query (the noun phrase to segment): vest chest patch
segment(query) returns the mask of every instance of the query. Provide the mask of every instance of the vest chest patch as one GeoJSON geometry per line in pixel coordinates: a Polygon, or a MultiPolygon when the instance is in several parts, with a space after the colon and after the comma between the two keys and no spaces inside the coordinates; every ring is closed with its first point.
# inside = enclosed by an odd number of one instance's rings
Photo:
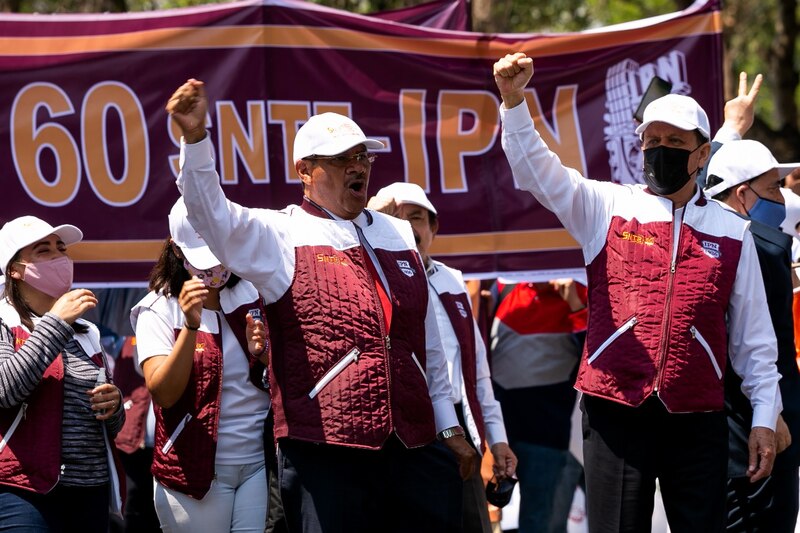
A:
{"type": "Polygon", "coordinates": [[[322,263],[326,263],[335,265],[348,266],[347,259],[336,255],[330,255],[321,253],[317,253],[315,257],[317,262],[322,263]]]}
{"type": "Polygon", "coordinates": [[[704,240],[701,242],[704,253],[708,256],[715,259],[719,259],[721,256],[720,247],[719,243],[704,240]]]}
{"type": "Polygon", "coordinates": [[[409,261],[405,260],[396,260],[398,266],[401,271],[408,277],[414,277],[415,271],[409,261]]]}
{"type": "Polygon", "coordinates": [[[655,242],[655,237],[637,234],[633,232],[627,231],[623,231],[621,236],[622,240],[630,241],[635,244],[639,244],[643,245],[652,246],[655,242]]]}
{"type": "Polygon", "coordinates": [[[462,317],[463,318],[467,318],[468,314],[462,302],[458,301],[455,302],[455,303],[459,313],[462,317]]]}

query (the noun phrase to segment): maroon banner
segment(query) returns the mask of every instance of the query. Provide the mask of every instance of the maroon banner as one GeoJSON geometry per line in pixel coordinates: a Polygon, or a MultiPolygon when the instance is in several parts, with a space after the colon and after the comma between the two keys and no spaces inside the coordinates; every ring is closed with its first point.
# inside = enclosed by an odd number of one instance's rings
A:
{"type": "Polygon", "coordinates": [[[488,35],[427,28],[343,12],[304,2],[266,0],[130,15],[0,15],[0,94],[7,104],[0,109],[0,176],[4,201],[0,222],[32,213],[54,224],[69,222],[83,229],[86,241],[73,247],[77,281],[85,285],[142,285],[168,232],[167,214],[176,197],[179,135],[162,109],[173,90],[191,77],[205,81],[210,99],[208,123],[223,186],[229,198],[244,205],[277,208],[300,201],[301,189],[289,157],[297,128],[312,114],[333,110],[353,117],[369,136],[383,139],[387,147],[373,167],[371,192],[397,179],[418,183],[428,191],[442,222],[433,254],[470,275],[488,277],[503,273],[537,272],[540,277],[580,273],[582,253],[555,218],[527,193],[516,190],[500,142],[499,98],[491,74],[491,63],[507,52],[521,50],[535,58],[535,75],[527,94],[531,111],[546,142],[566,163],[592,178],[627,183],[640,181],[641,155],[632,115],[649,80],[656,75],[673,82],[673,91],[692,95],[706,108],[715,127],[722,116],[721,25],[718,0],[671,15],[587,32],[553,35],[488,35]]]}

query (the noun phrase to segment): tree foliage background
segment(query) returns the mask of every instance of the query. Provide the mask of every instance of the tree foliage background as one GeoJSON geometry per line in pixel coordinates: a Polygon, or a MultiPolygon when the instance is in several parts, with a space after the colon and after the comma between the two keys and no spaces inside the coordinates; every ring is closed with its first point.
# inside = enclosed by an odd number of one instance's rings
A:
{"type": "MultiPolygon", "coordinates": [[[[728,99],[735,94],[739,71],[745,71],[752,77],[761,72],[765,78],[757,104],[756,121],[748,136],[760,140],[770,147],[779,161],[800,161],[800,127],[798,123],[799,71],[796,54],[798,30],[797,0],[727,0],[723,6],[723,19],[725,50],[725,94],[728,99]]],[[[472,29],[479,32],[496,33],[568,32],[634,20],[684,9],[691,4],[692,0],[472,0],[472,29]]],[[[206,0],[0,0],[0,11],[30,13],[118,12],[152,10],[210,3],[206,0]]],[[[318,3],[353,12],[366,13],[406,7],[425,0],[314,0],[318,3]]]]}

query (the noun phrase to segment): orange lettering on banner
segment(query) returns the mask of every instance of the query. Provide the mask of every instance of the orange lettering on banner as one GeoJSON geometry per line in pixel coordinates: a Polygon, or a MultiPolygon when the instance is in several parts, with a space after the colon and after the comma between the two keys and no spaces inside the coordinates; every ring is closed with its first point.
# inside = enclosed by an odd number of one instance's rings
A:
{"type": "Polygon", "coordinates": [[[114,206],[128,206],[138,201],[146,190],[149,173],[149,145],[145,118],[139,100],[130,88],[117,82],[104,82],[91,88],[86,95],[82,109],[82,129],[84,157],[87,175],[91,186],[99,198],[107,204],[114,206]],[[123,132],[121,149],[124,166],[122,176],[118,178],[112,175],[108,148],[109,140],[105,134],[108,115],[113,111],[117,114],[121,122],[123,132]]]}
{"type": "Polygon", "coordinates": [[[544,118],[544,114],[535,89],[525,91],[525,97],[532,117],[543,140],[552,151],[558,154],[563,164],[568,167],[578,170],[582,175],[586,175],[586,165],[580,131],[576,100],[577,86],[571,85],[567,86],[559,86],[556,91],[553,106],[553,123],[552,127],[544,118]]]}
{"type": "Polygon", "coordinates": [[[467,192],[468,188],[464,167],[464,157],[480,155],[486,152],[494,145],[499,129],[499,102],[493,94],[483,91],[441,91],[439,96],[438,111],[439,116],[437,137],[439,150],[442,192],[467,192]]]}
{"type": "Polygon", "coordinates": [[[21,89],[14,100],[11,110],[11,151],[14,164],[22,185],[30,197],[40,204],[53,207],[68,204],[77,193],[81,171],[78,146],[66,128],[60,124],[53,122],[37,122],[37,116],[41,116],[40,109],[44,108],[52,119],[75,113],[68,96],[58,86],[47,83],[32,83],[21,89]],[[56,161],[56,176],[44,176],[39,165],[40,153],[49,150],[56,161]]]}
{"type": "Polygon", "coordinates": [[[425,108],[425,90],[401,90],[399,97],[401,146],[405,171],[405,181],[419,185],[426,191],[430,191],[430,182],[428,158],[425,143],[425,127],[426,123],[425,108]]]}
{"type": "Polygon", "coordinates": [[[283,150],[285,165],[285,181],[288,183],[300,183],[300,180],[296,174],[292,153],[297,130],[310,116],[310,104],[306,102],[282,101],[268,101],[269,124],[278,124],[282,127],[283,150]]]}
{"type": "Polygon", "coordinates": [[[226,184],[239,184],[238,171],[240,159],[252,183],[270,183],[267,154],[266,125],[264,103],[260,101],[247,101],[247,108],[248,123],[246,128],[231,101],[218,101],[216,105],[217,115],[218,149],[221,177],[221,183],[226,184]]]}
{"type": "Polygon", "coordinates": [[[314,114],[320,114],[328,112],[336,113],[342,115],[352,118],[352,107],[350,103],[334,102],[314,102],[314,114]]]}

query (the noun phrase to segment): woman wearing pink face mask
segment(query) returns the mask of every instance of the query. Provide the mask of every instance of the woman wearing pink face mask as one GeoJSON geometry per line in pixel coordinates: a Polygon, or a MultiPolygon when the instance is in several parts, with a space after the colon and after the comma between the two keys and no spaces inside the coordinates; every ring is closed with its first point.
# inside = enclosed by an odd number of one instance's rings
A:
{"type": "Polygon", "coordinates": [[[24,216],[8,222],[0,231],[0,264],[5,275],[5,296],[0,303],[0,531],[10,526],[27,531],[56,532],[76,530],[103,533],[108,529],[109,505],[117,511],[122,507],[119,474],[114,460],[113,438],[122,426],[125,418],[120,391],[111,384],[97,328],[79,317],[97,304],[96,297],[86,289],[71,290],[73,266],[65,247],[82,240],[82,231],[71,225],[53,226],[33,216],[24,216]]]}
{"type": "Polygon", "coordinates": [[[271,403],[264,379],[268,350],[265,327],[260,320],[264,315],[263,303],[255,288],[223,267],[188,222],[184,203],[180,199],[169,215],[171,239],[167,240],[150,279],[150,293],[132,309],[131,319],[137,337],[137,358],[156,406],[156,424],[153,471],[156,481],[154,501],[163,532],[215,531],[264,532],[267,512],[267,476],[264,452],[264,424],[271,403]]]}

